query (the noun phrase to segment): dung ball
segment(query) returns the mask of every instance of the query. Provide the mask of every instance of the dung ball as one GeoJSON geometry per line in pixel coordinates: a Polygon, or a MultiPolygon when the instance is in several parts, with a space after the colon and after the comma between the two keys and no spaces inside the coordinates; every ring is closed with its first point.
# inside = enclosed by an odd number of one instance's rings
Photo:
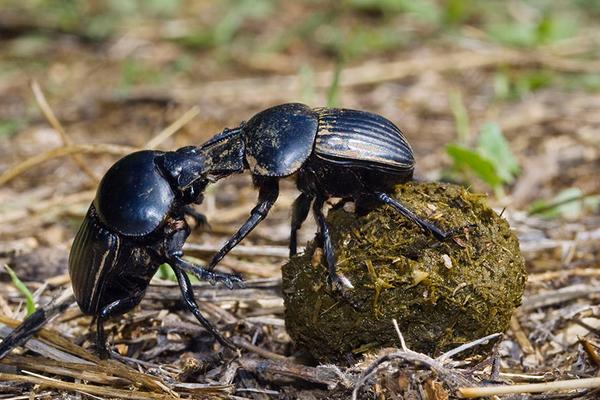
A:
{"type": "Polygon", "coordinates": [[[520,304],[526,280],[526,272],[518,241],[507,222],[487,205],[485,195],[471,193],[462,187],[448,184],[411,182],[397,187],[393,196],[417,214],[445,230],[456,229],[456,235],[449,239],[441,241],[426,233],[389,206],[380,206],[362,217],[348,211],[352,207],[337,207],[329,212],[327,219],[337,258],[337,271],[351,281],[354,288],[341,293],[333,290],[326,284],[327,270],[325,260],[315,241],[309,243],[304,253],[291,259],[283,268],[283,289],[286,327],[293,340],[321,362],[343,361],[349,353],[356,355],[368,351],[401,344],[391,320],[396,319],[407,344],[411,349],[435,356],[455,347],[493,333],[506,331],[513,311],[520,304]]]}

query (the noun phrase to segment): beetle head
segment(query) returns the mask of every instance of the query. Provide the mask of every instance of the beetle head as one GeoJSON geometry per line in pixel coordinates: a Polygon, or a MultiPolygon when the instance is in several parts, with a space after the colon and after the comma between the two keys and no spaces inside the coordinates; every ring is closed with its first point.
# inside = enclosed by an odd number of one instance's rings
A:
{"type": "Polygon", "coordinates": [[[199,150],[205,155],[205,169],[208,179],[213,182],[235,173],[239,173],[243,171],[245,167],[244,158],[244,145],[242,131],[246,124],[243,121],[238,127],[231,129],[227,128],[202,145],[199,150]]]}
{"type": "Polygon", "coordinates": [[[196,192],[199,188],[203,189],[206,184],[205,156],[200,152],[198,148],[191,146],[187,146],[174,151],[166,152],[157,158],[157,165],[175,190],[184,193],[193,188],[196,192]]]}

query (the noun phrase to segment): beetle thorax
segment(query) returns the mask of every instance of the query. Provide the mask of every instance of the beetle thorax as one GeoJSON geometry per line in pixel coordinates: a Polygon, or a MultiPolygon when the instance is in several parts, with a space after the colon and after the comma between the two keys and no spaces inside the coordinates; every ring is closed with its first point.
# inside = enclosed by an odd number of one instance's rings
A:
{"type": "Polygon", "coordinates": [[[163,153],[151,151],[140,151],[124,157],[111,167],[100,183],[94,203],[100,219],[108,228],[124,235],[133,236],[139,236],[148,234],[160,227],[171,210],[176,196],[169,183],[163,176],[155,165],[155,157],[163,153]]]}

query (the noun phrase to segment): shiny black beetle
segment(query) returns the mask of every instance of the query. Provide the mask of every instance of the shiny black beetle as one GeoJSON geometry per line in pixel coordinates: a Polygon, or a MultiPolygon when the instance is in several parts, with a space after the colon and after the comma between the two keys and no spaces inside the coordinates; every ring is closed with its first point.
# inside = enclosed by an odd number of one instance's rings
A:
{"type": "Polygon", "coordinates": [[[108,356],[103,324],[109,317],[126,313],[141,301],[152,277],[161,263],[169,263],[176,275],[185,304],[203,326],[223,345],[231,347],[230,343],[219,334],[201,313],[195,300],[191,284],[186,272],[190,272],[202,279],[223,283],[230,287],[242,281],[236,276],[210,272],[183,259],[182,247],[191,231],[183,216],[188,213],[202,222],[203,216],[193,211],[190,205],[201,201],[207,181],[203,178],[204,160],[196,148],[186,147],[173,152],[139,151],[124,157],[111,167],[100,182],[96,195],[74,240],[69,257],[69,270],[76,299],[83,313],[95,316],[97,323],[97,347],[101,356],[108,356]]]}
{"type": "Polygon", "coordinates": [[[206,173],[214,180],[248,169],[252,172],[253,181],[259,190],[258,203],[248,219],[213,258],[206,269],[212,270],[219,261],[265,218],[269,210],[278,197],[279,179],[294,175],[300,193],[293,205],[289,248],[291,256],[297,252],[297,231],[307,217],[311,204],[318,225],[327,263],[329,282],[337,289],[352,287],[350,281],[336,273],[336,262],[329,230],[322,209],[326,200],[333,196],[355,201],[357,212],[364,213],[377,204],[389,204],[404,216],[440,240],[450,237],[453,231],[447,232],[420,218],[388,194],[396,184],[413,179],[414,161],[412,149],[400,130],[390,121],[379,115],[350,109],[320,108],[312,109],[303,104],[291,103],[276,106],[262,111],[235,129],[227,129],[202,145],[200,150],[206,155],[206,173]]]}

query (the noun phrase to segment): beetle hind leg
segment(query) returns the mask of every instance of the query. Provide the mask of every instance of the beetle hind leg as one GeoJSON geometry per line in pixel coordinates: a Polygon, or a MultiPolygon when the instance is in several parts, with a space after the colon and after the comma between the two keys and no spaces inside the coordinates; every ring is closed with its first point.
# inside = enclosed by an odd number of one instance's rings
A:
{"type": "Polygon", "coordinates": [[[110,317],[123,314],[137,305],[140,301],[144,293],[142,292],[126,298],[117,300],[103,307],[97,316],[96,322],[97,326],[96,339],[96,350],[100,359],[106,359],[110,357],[110,351],[107,346],[104,324],[110,317]]]}
{"type": "Polygon", "coordinates": [[[443,230],[434,224],[415,215],[412,211],[392,197],[383,192],[376,192],[375,195],[379,200],[385,204],[390,205],[405,217],[414,223],[427,233],[432,234],[437,240],[445,240],[452,237],[461,231],[463,227],[449,230],[443,230]]]}
{"type": "Polygon", "coordinates": [[[174,266],[173,269],[176,275],[181,291],[184,302],[186,306],[193,314],[203,327],[222,345],[235,350],[236,346],[228,340],[223,337],[216,329],[202,314],[195,299],[191,283],[188,277],[183,270],[178,267],[174,266]]]}

